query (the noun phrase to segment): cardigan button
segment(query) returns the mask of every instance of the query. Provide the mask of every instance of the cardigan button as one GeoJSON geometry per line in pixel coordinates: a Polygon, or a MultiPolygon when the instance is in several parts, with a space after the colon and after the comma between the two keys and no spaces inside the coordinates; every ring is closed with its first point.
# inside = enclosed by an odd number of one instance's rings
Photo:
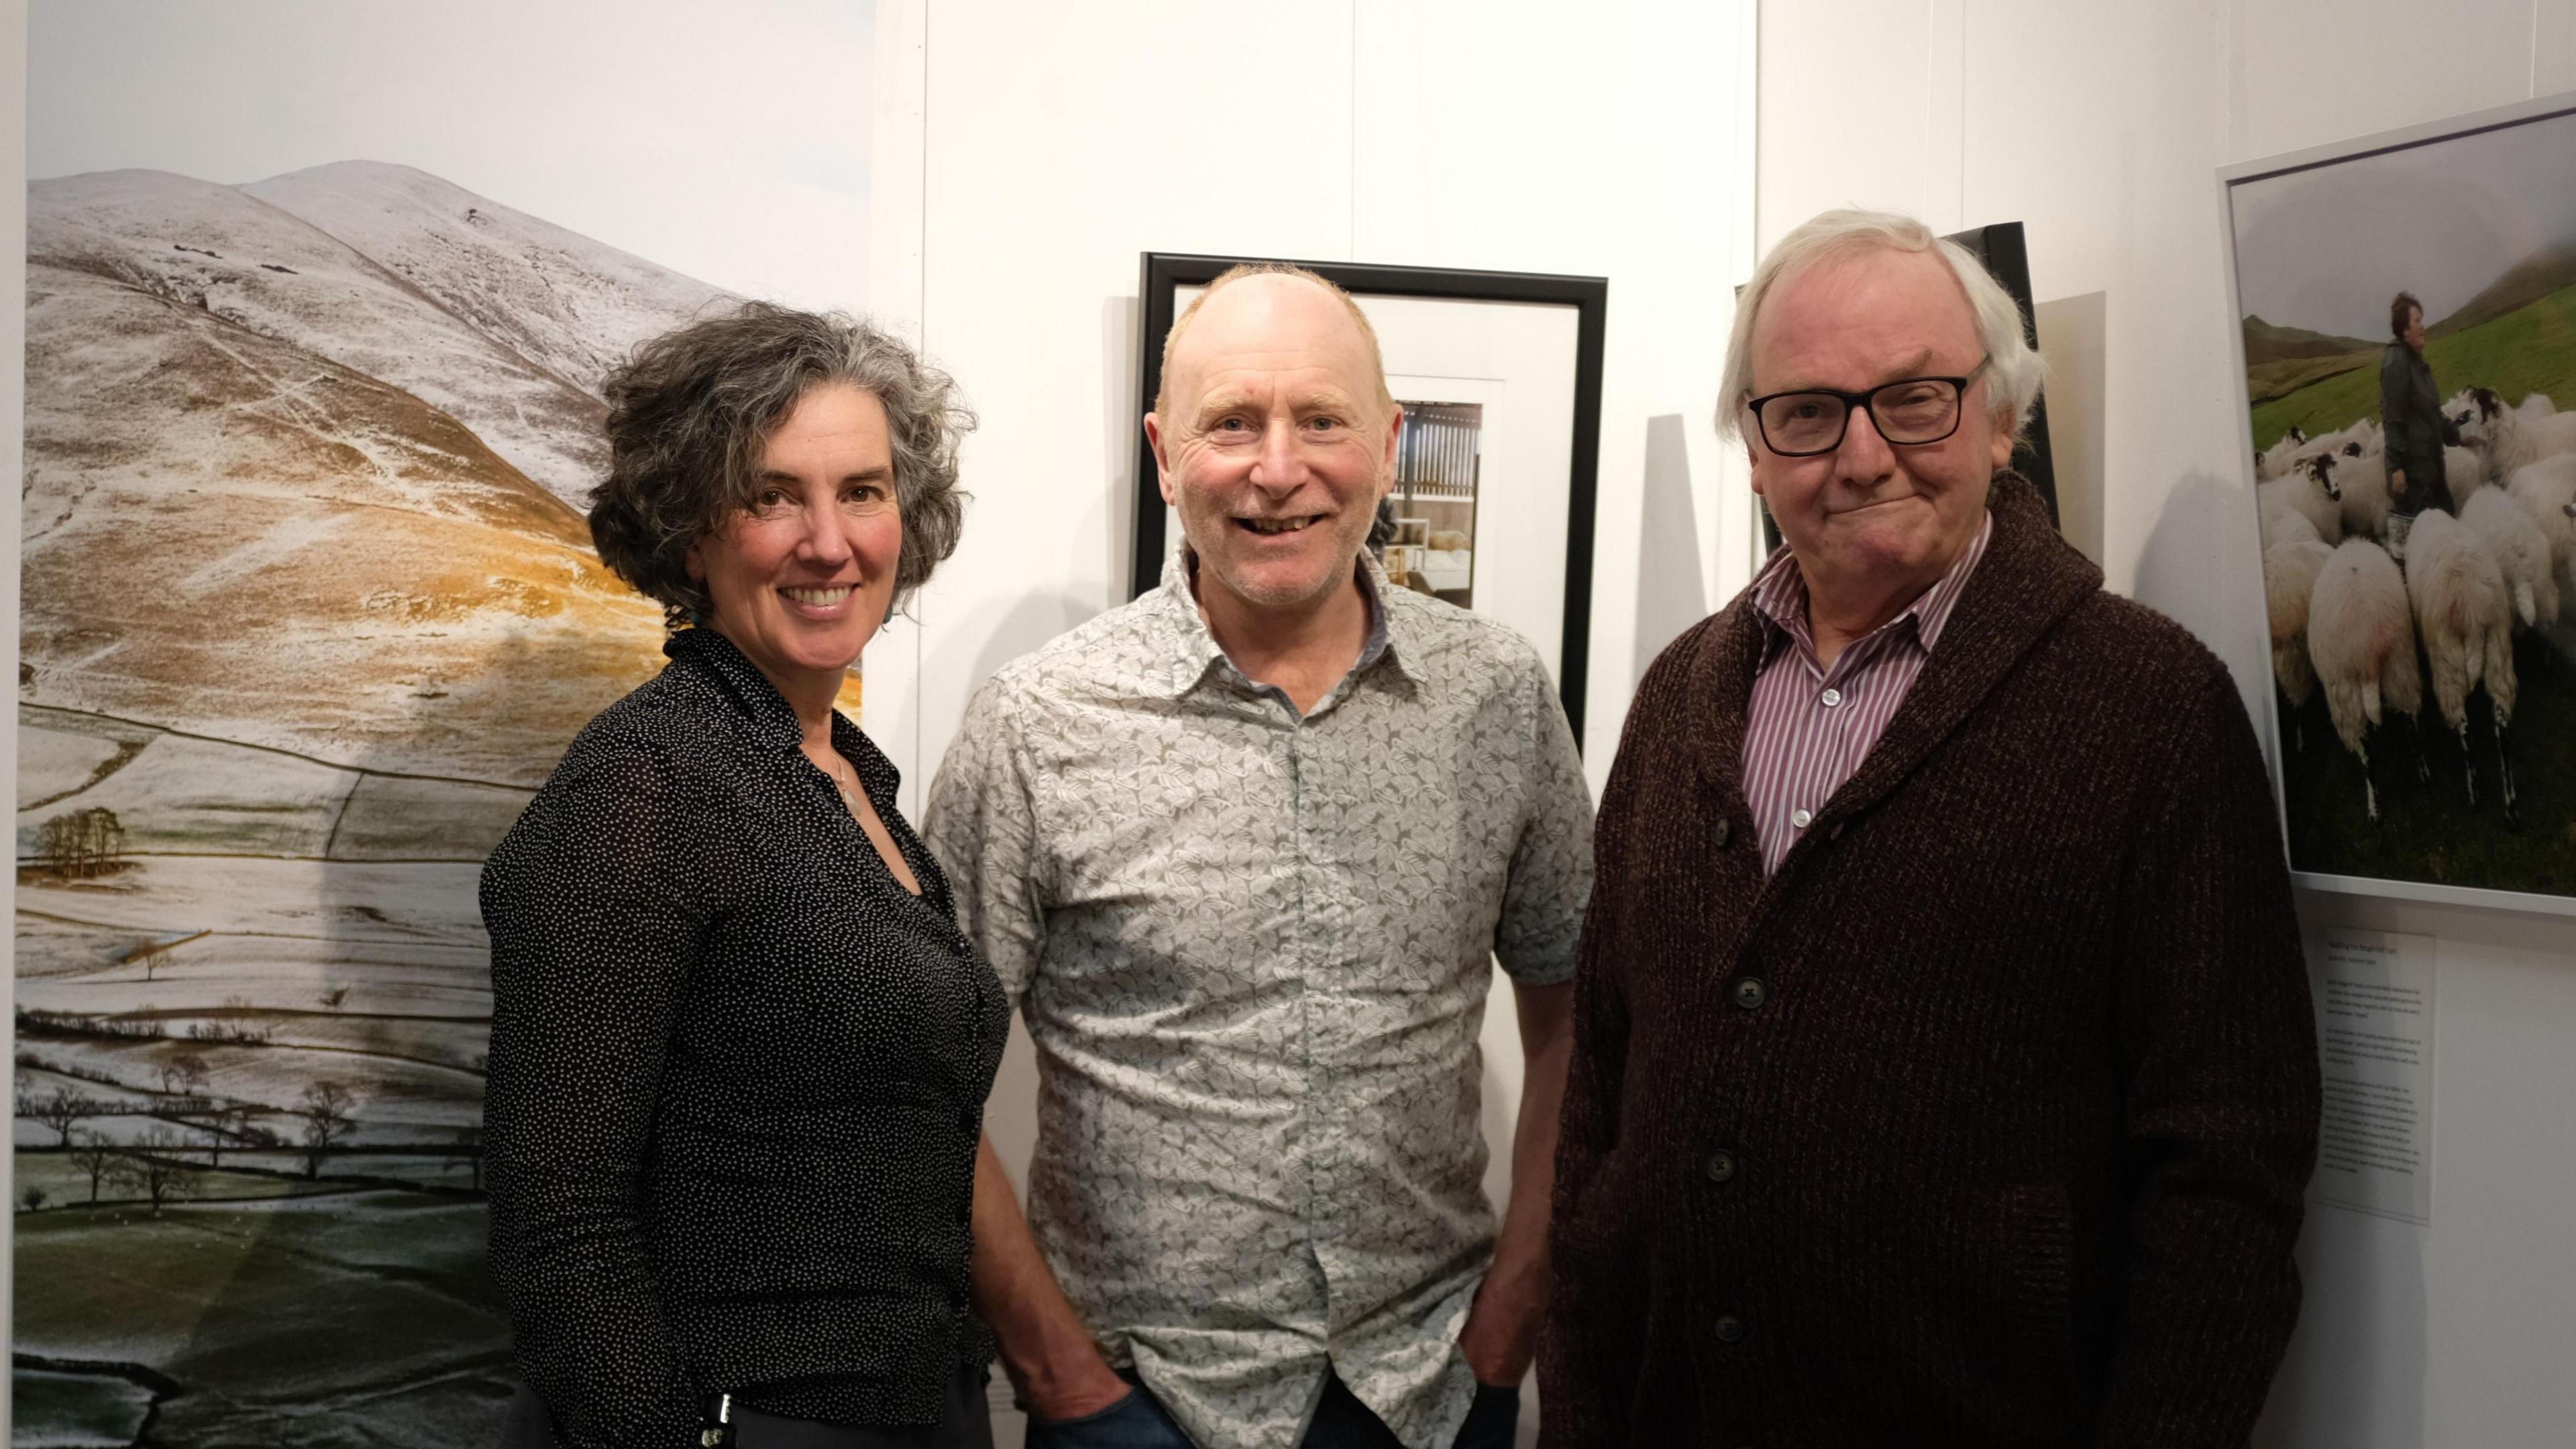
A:
{"type": "Polygon", "coordinates": [[[1759,1009],[1767,999],[1767,989],[1762,981],[1755,977],[1747,976],[1736,979],[1732,987],[1732,996],[1735,1003],[1740,1009],[1749,1012],[1759,1009]]]}
{"type": "Polygon", "coordinates": [[[1714,1334],[1720,1342],[1731,1344],[1741,1341],[1745,1335],[1746,1327],[1742,1319],[1734,1314],[1722,1314],[1715,1320],[1714,1334]]]}
{"type": "Polygon", "coordinates": [[[1711,834],[1713,848],[1723,849],[1728,845],[1731,834],[1731,825],[1728,819],[1722,816],[1714,822],[1711,834]]]}
{"type": "Polygon", "coordinates": [[[1709,1153],[1704,1162],[1704,1171],[1707,1178],[1713,1183],[1723,1183],[1731,1180],[1737,1169],[1737,1161],[1733,1153],[1724,1149],[1718,1149],[1709,1153]]]}

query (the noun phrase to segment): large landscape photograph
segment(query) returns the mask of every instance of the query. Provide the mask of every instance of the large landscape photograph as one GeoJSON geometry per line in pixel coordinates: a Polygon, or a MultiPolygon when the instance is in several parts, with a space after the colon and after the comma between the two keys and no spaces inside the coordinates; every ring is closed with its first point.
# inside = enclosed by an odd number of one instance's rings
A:
{"type": "MultiPolygon", "coordinates": [[[[371,70],[330,52],[412,43],[393,11],[271,4],[205,22],[137,25],[121,6],[39,8],[31,96],[16,912],[13,1443],[34,1446],[489,1446],[510,1392],[507,1329],[486,1274],[479,1132],[490,978],[474,891],[480,864],[584,721],[662,665],[660,612],[598,565],[580,510],[603,468],[601,380],[639,340],[754,291],[803,305],[861,305],[865,235],[847,236],[836,273],[795,293],[795,258],[747,258],[719,282],[659,260],[651,217],[599,237],[549,214],[553,200],[596,218],[626,213],[505,154],[545,107],[596,107],[576,86],[464,131],[426,128],[440,67],[425,61],[318,129],[276,103],[310,75],[371,70]],[[169,138],[97,120],[96,96],[154,96],[169,138]],[[257,161],[328,143],[349,152],[275,171],[257,161]],[[241,137],[186,137],[182,113],[241,137]],[[196,76],[193,96],[159,84],[176,69],[196,76]]],[[[860,119],[824,139],[777,115],[773,148],[823,142],[849,152],[840,213],[864,215],[868,7],[831,31],[860,119]]],[[[787,16],[768,39],[815,64],[812,17],[787,16]]],[[[487,5],[450,18],[499,47],[509,11],[487,5]]],[[[692,207],[684,154],[665,177],[675,218],[692,207]]],[[[630,110],[666,108],[669,92],[639,83],[630,110]]],[[[674,223],[672,246],[706,255],[703,235],[674,223]]],[[[634,18],[598,5],[591,18],[630,31],[634,18]]]]}
{"type": "Polygon", "coordinates": [[[2561,114],[2232,181],[2229,198],[2291,863],[2301,871],[2576,898],[2576,114],[2561,114]],[[2442,477],[2433,502],[2393,489],[2381,385],[2400,293],[2413,296],[2440,411],[2442,477]]]}

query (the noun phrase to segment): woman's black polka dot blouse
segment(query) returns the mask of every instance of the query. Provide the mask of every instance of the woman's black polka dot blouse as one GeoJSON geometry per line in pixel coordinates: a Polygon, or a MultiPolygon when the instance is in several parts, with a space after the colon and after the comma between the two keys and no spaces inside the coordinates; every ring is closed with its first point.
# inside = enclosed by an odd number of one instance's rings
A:
{"type": "Polygon", "coordinates": [[[835,716],[834,746],[851,762],[924,891],[918,899],[898,885],[822,772],[800,753],[797,719],[774,687],[722,636],[697,628],[672,639],[665,671],[592,721],[484,868],[480,904],[492,940],[494,1005],[486,1109],[492,1269],[509,1306],[521,1370],[549,1405],[563,1443],[576,1449],[694,1444],[700,1395],[722,1389],[767,1412],[855,1425],[935,1423],[962,1365],[988,1351],[967,1306],[969,1210],[981,1112],[1004,1043],[1008,1009],[997,979],[957,930],[946,878],[894,807],[898,772],[852,723],[835,716]]]}

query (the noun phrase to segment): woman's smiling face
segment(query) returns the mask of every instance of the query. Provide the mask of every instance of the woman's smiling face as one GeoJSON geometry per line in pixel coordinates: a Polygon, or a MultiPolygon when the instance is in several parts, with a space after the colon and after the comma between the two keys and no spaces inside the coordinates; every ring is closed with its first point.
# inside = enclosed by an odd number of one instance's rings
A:
{"type": "Polygon", "coordinates": [[[764,446],[754,498],[721,532],[700,540],[686,556],[690,576],[704,585],[712,608],[707,624],[729,639],[792,700],[813,691],[828,699],[886,617],[894,593],[902,536],[886,411],[876,396],[846,382],[821,383],[804,394],[764,446]]]}

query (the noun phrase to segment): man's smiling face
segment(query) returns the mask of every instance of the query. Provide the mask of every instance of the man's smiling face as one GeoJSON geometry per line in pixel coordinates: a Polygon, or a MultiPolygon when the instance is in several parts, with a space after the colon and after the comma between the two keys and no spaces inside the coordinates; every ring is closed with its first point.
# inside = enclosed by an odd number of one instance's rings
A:
{"type": "Polygon", "coordinates": [[[1391,484],[1400,412],[1385,400],[1373,349],[1341,299],[1302,277],[1260,275],[1235,280],[1204,300],[1170,357],[1163,407],[1145,421],[1157,458],[1162,495],[1179,513],[1185,537],[1200,562],[1197,584],[1203,603],[1214,588],[1253,610],[1304,608],[1350,578],[1381,498],[1391,484]]]}
{"type": "MultiPolygon", "coordinates": [[[[1756,492],[1763,496],[1813,589],[1869,578],[1929,585],[1945,573],[1982,525],[1991,475],[2009,462],[2013,438],[1997,417],[1989,379],[1980,377],[1962,398],[1958,429],[1939,443],[1891,446],[1879,434],[1867,411],[1854,411],[1838,450],[1819,456],[1783,457],[1770,451],[1750,416],[1742,420],[1756,492]]],[[[1939,257],[1926,253],[1874,250],[1817,263],[1783,278],[1762,305],[1751,341],[1752,391],[1756,396],[1808,387],[1856,393],[1908,376],[1968,376],[1983,355],[1971,310],[1958,280],[1939,257]]]]}

